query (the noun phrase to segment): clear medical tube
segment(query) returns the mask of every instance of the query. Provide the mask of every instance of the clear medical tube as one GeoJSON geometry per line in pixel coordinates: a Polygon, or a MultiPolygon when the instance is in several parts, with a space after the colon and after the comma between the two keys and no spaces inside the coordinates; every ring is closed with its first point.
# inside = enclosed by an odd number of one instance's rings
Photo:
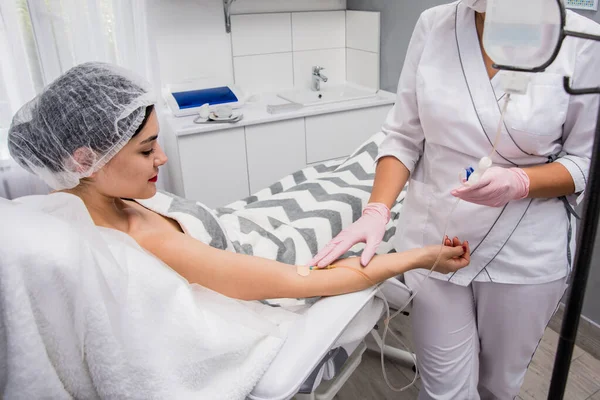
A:
{"type": "Polygon", "coordinates": [[[416,359],[413,352],[410,349],[389,327],[391,320],[401,313],[411,302],[418,293],[424,284],[431,275],[439,263],[447,235],[447,231],[450,218],[461,200],[457,198],[452,207],[445,223],[441,246],[435,261],[428,273],[417,288],[413,290],[411,295],[404,305],[398,309],[395,313],[390,316],[390,308],[386,298],[382,291],[378,289],[384,302],[386,309],[386,318],[384,321],[384,329],[382,337],[381,353],[381,362],[384,380],[390,389],[397,392],[403,391],[414,385],[418,377],[418,371],[416,359]],[[415,376],[412,382],[408,385],[399,389],[395,387],[389,382],[385,368],[384,355],[385,344],[388,331],[395,338],[403,345],[413,358],[415,369],[415,376]]]}
{"type": "Polygon", "coordinates": [[[501,113],[501,117],[498,125],[496,134],[495,139],[493,143],[493,147],[488,157],[492,157],[496,151],[497,145],[499,142],[500,136],[502,131],[502,127],[504,123],[505,114],[508,106],[508,104],[511,98],[511,94],[507,92],[506,97],[506,99],[503,106],[501,113]]]}

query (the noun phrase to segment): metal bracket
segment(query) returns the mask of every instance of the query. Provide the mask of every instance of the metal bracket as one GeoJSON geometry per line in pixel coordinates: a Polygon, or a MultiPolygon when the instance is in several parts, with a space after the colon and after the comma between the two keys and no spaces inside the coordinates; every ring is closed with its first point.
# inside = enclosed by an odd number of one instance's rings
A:
{"type": "Polygon", "coordinates": [[[232,4],[235,0],[223,0],[224,13],[225,17],[226,33],[231,33],[231,19],[230,8],[232,4]]]}

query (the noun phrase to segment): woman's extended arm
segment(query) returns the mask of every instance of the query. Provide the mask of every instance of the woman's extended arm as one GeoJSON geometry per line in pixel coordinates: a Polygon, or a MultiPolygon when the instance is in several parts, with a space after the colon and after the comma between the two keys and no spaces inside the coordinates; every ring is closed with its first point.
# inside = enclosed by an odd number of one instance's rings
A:
{"type": "MultiPolygon", "coordinates": [[[[306,277],[298,275],[294,266],[258,257],[239,254],[213,248],[187,235],[177,232],[148,233],[137,239],[139,244],[159,258],[191,283],[196,283],[233,298],[248,300],[255,300],[273,298],[300,298],[335,295],[358,291],[369,287],[370,283],[361,275],[344,268],[328,270],[314,270],[306,277]]],[[[415,268],[430,268],[438,255],[440,246],[432,246],[421,249],[416,249],[401,253],[376,256],[366,269],[361,268],[358,257],[340,261],[336,264],[363,270],[372,282],[377,283],[415,268]]],[[[442,252],[438,270],[447,272],[467,266],[469,260],[468,249],[455,240],[455,247],[445,246],[442,252]]]]}

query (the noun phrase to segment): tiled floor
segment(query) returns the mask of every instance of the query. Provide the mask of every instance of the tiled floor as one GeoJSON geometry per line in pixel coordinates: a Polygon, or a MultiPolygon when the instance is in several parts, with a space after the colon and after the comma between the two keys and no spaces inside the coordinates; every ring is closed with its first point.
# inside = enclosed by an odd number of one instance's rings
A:
{"type": "MultiPolygon", "coordinates": [[[[362,363],[336,397],[337,400],[389,399],[398,400],[408,400],[417,399],[420,382],[404,392],[394,392],[387,386],[382,375],[380,357],[378,353],[367,350],[363,356],[362,363]]],[[[548,327],[529,368],[519,396],[519,400],[538,400],[547,399],[553,366],[555,353],[559,335],[548,327]]],[[[568,400],[600,400],[600,360],[596,359],[581,349],[576,347],[574,351],[567,388],[564,398],[568,400]]],[[[391,361],[386,360],[386,368],[392,385],[402,387],[411,381],[414,375],[412,371],[395,364],[391,361]]],[[[410,337],[409,319],[398,317],[393,322],[396,332],[400,331],[408,336],[406,341],[411,342],[410,337]]]]}

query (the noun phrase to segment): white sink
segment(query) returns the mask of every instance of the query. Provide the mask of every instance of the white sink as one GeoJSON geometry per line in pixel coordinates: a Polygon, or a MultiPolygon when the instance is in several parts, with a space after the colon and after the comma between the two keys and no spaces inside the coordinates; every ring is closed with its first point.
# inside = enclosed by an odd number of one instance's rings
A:
{"type": "Polygon", "coordinates": [[[306,106],[334,103],[374,97],[377,91],[364,88],[361,88],[348,85],[338,85],[326,86],[324,85],[320,91],[313,91],[309,89],[296,89],[278,93],[277,96],[288,101],[306,106]]]}

